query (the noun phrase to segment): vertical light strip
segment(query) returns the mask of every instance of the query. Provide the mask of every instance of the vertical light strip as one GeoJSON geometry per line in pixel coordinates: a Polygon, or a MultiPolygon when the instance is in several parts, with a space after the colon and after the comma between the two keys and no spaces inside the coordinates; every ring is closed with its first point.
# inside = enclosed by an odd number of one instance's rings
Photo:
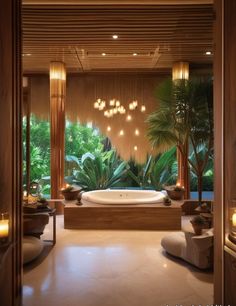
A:
{"type": "Polygon", "coordinates": [[[59,198],[60,194],[60,190],[64,183],[64,152],[65,146],[64,142],[65,126],[65,109],[66,87],[66,70],[64,62],[50,62],[50,119],[51,127],[50,131],[51,139],[51,197],[54,199],[59,198]]]}
{"type": "Polygon", "coordinates": [[[177,62],[173,64],[172,69],[172,79],[174,80],[183,79],[188,80],[189,78],[189,63],[187,62],[177,62]]]}

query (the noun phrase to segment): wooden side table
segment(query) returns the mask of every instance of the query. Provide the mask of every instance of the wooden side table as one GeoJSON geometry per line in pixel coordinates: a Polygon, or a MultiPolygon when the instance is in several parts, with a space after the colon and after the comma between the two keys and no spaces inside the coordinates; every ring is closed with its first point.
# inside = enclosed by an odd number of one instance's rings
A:
{"type": "Polygon", "coordinates": [[[43,241],[50,242],[51,242],[53,246],[56,244],[56,208],[53,208],[53,209],[46,211],[49,215],[50,216],[54,217],[53,218],[53,238],[49,240],[45,240],[43,241]]]}

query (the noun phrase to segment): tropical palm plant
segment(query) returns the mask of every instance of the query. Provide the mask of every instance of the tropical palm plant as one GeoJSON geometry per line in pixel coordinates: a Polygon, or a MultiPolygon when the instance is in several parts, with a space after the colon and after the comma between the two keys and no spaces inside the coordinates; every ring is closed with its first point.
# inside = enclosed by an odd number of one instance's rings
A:
{"type": "Polygon", "coordinates": [[[163,152],[174,146],[178,148],[183,157],[188,158],[188,162],[191,168],[195,173],[198,179],[198,199],[200,204],[202,200],[202,177],[210,156],[213,150],[213,105],[212,82],[210,79],[206,80],[198,79],[180,80],[176,81],[168,80],[162,83],[157,90],[157,97],[159,101],[159,107],[154,113],[150,114],[147,120],[148,126],[148,137],[153,146],[159,152],[163,152]],[[189,158],[186,148],[190,143],[195,159],[189,158]],[[201,150],[203,144],[207,150],[201,150]]]}
{"type": "Polygon", "coordinates": [[[127,163],[124,161],[120,161],[115,151],[111,150],[112,151],[103,152],[95,154],[87,153],[82,156],[79,169],[74,171],[75,178],[74,183],[75,183],[81,186],[83,190],[90,191],[88,190],[106,189],[115,186],[126,174],[128,170],[127,163]]]}

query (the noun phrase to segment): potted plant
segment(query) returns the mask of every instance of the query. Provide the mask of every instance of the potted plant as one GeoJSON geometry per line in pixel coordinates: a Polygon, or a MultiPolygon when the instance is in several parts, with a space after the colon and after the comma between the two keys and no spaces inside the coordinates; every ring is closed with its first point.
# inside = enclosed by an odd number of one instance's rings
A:
{"type": "Polygon", "coordinates": [[[207,223],[204,217],[200,216],[201,215],[197,215],[190,221],[191,223],[193,228],[196,235],[201,235],[202,233],[202,229],[206,228],[207,224],[207,223]]]}
{"type": "Polygon", "coordinates": [[[168,196],[173,200],[181,200],[183,198],[184,194],[184,188],[180,186],[176,185],[173,185],[169,186],[164,186],[164,188],[167,192],[168,196]]]}
{"type": "Polygon", "coordinates": [[[81,188],[80,187],[76,187],[69,185],[65,186],[67,187],[61,189],[61,192],[64,197],[66,201],[70,201],[77,200],[78,197],[81,190],[81,188]]]}

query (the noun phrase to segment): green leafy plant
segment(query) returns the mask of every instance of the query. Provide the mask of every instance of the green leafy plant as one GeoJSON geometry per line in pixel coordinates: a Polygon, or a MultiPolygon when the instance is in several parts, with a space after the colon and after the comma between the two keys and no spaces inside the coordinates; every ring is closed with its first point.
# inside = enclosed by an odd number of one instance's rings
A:
{"type": "Polygon", "coordinates": [[[103,152],[95,154],[87,153],[82,156],[80,165],[80,169],[74,171],[75,180],[74,182],[79,185],[82,189],[87,191],[89,190],[106,189],[114,186],[126,175],[128,170],[126,162],[120,160],[114,150],[110,150],[112,151],[103,152]]]}
{"type": "Polygon", "coordinates": [[[145,165],[140,166],[136,174],[131,168],[128,170],[128,174],[136,183],[139,187],[146,188],[153,188],[157,190],[162,189],[162,185],[169,183],[175,180],[177,174],[176,161],[176,148],[172,147],[169,151],[159,154],[155,159],[153,156],[149,156],[145,165]]]}
{"type": "Polygon", "coordinates": [[[159,86],[157,93],[157,97],[159,101],[159,108],[149,116],[147,120],[148,126],[148,137],[153,146],[160,152],[164,152],[172,147],[176,146],[183,158],[187,158],[192,171],[196,174],[198,185],[198,200],[200,205],[202,200],[202,182],[203,174],[213,150],[213,105],[212,80],[192,79],[194,80],[180,80],[176,81],[168,80],[159,86]],[[188,149],[189,143],[195,159],[188,157],[188,149]],[[205,150],[201,150],[204,144],[205,150]]]}

